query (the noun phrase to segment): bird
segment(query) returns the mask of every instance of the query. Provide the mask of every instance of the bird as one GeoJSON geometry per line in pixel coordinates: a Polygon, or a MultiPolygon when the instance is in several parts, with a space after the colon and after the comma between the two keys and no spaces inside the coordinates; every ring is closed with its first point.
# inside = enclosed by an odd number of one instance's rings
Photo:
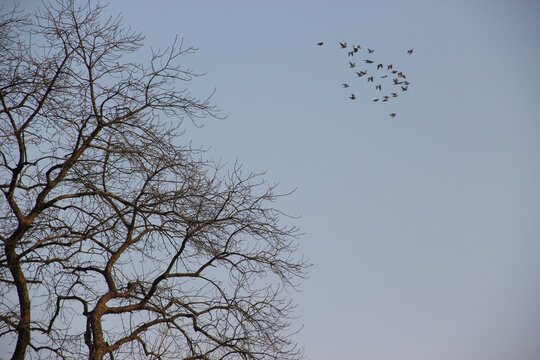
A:
{"type": "Polygon", "coordinates": [[[351,94],[350,98],[351,100],[355,100],[356,98],[355,94],[353,94],[355,93],[351,94]]]}
{"type": "Polygon", "coordinates": [[[396,93],[391,93],[392,97],[396,97],[399,95],[396,93]]]}
{"type": "Polygon", "coordinates": [[[350,67],[350,68],[354,68],[356,64],[352,62],[349,61],[350,67]]]}
{"type": "Polygon", "coordinates": [[[393,65],[391,64],[387,66],[388,71],[389,70],[392,69],[393,65]]]}
{"type": "Polygon", "coordinates": [[[411,49],[407,51],[407,54],[410,55],[413,53],[413,49],[411,49]]]}
{"type": "Polygon", "coordinates": [[[342,48],[346,48],[347,47],[347,43],[346,42],[344,43],[340,42],[341,49],[342,48]]]}
{"type": "Polygon", "coordinates": [[[377,99],[373,99],[373,102],[375,102],[379,101],[378,97],[377,99]]]}
{"type": "Polygon", "coordinates": [[[388,101],[390,97],[388,96],[384,96],[383,102],[384,101],[388,101]]]}
{"type": "Polygon", "coordinates": [[[353,46],[354,52],[359,52],[357,51],[361,49],[360,45],[355,45],[353,46]]]}
{"type": "Polygon", "coordinates": [[[402,87],[402,91],[407,91],[408,87],[404,86],[406,87],[402,86],[401,89],[402,87]]]}
{"type": "Polygon", "coordinates": [[[397,73],[397,70],[393,70],[392,73],[395,74],[397,73]]]}
{"type": "Polygon", "coordinates": [[[381,75],[381,80],[382,78],[386,78],[389,76],[387,75],[383,75],[382,77],[381,75]]]}
{"type": "Polygon", "coordinates": [[[376,50],[372,49],[369,49],[368,47],[368,52],[371,53],[372,53],[376,50]]]}
{"type": "Polygon", "coordinates": [[[398,72],[397,76],[399,77],[397,78],[403,77],[403,73],[402,72],[398,72]]]}
{"type": "Polygon", "coordinates": [[[356,72],[359,78],[360,77],[361,77],[367,74],[367,71],[359,71],[361,72],[356,72]]]}
{"type": "Polygon", "coordinates": [[[394,118],[397,114],[396,113],[392,113],[391,112],[390,117],[394,118]]]}
{"type": "Polygon", "coordinates": [[[393,81],[394,81],[394,85],[398,85],[403,83],[401,82],[399,82],[397,78],[394,78],[393,81]]]}
{"type": "Polygon", "coordinates": [[[354,54],[353,50],[352,52],[351,50],[349,53],[348,51],[348,56],[353,56],[354,54]]]}
{"type": "Polygon", "coordinates": [[[379,84],[380,85],[376,85],[376,90],[382,90],[382,86],[379,84]]]}
{"type": "Polygon", "coordinates": [[[346,83],[344,83],[341,85],[345,88],[348,88],[350,86],[346,83]]]}
{"type": "Polygon", "coordinates": [[[367,59],[369,60],[365,60],[366,63],[372,63],[375,61],[371,60],[367,59]]]}
{"type": "Polygon", "coordinates": [[[378,64],[377,67],[377,69],[379,69],[383,68],[383,64],[378,64]]]}
{"type": "Polygon", "coordinates": [[[373,82],[373,76],[369,77],[368,77],[367,81],[369,82],[373,82]]]}
{"type": "Polygon", "coordinates": [[[317,43],[318,46],[322,46],[324,43],[325,42],[321,42],[317,43]]]}

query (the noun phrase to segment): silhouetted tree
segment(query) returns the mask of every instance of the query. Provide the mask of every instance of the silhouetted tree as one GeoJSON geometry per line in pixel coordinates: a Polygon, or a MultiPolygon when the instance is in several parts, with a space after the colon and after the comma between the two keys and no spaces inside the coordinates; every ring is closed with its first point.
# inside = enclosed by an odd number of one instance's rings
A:
{"type": "Polygon", "coordinates": [[[243,175],[239,165],[225,171],[217,164],[204,158],[204,151],[180,144],[181,120],[217,116],[216,110],[207,99],[199,100],[177,86],[199,75],[178,65],[179,58],[196,50],[175,42],[167,51],[154,52],[147,66],[126,60],[126,56],[142,47],[143,37],[123,27],[119,18],[103,18],[102,6],[60,0],[50,4],[33,18],[16,12],[5,13],[0,20],[0,236],[2,248],[0,263],[0,336],[12,342],[11,359],[36,358],[87,359],[287,359],[301,356],[289,332],[292,305],[283,290],[295,286],[296,279],[304,277],[307,264],[295,255],[297,228],[281,225],[282,213],[271,205],[279,195],[256,174],[243,175]]]}

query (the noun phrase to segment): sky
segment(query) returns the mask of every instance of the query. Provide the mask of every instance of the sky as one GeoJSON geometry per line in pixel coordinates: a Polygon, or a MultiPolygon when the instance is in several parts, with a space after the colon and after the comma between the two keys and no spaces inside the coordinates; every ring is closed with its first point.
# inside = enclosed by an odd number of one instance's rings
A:
{"type": "MultiPolygon", "coordinates": [[[[540,352],[540,119],[538,103],[540,94],[540,1],[318,1],[140,1],[114,0],[107,11],[114,15],[121,11],[125,24],[146,34],[145,45],[165,49],[177,36],[200,50],[182,60],[187,67],[207,75],[186,84],[195,96],[206,97],[215,90],[212,100],[226,119],[204,119],[200,128],[187,123],[183,140],[210,147],[208,155],[232,165],[237,159],[248,173],[266,171],[265,179],[279,183],[283,192],[297,190],[276,205],[299,219],[290,221],[301,228],[300,251],[313,263],[308,280],[292,296],[298,305],[296,325],[303,327],[296,337],[308,359],[395,360],[537,360],[540,352]],[[376,49],[371,58],[386,64],[391,63],[406,74],[410,88],[388,103],[371,101],[380,94],[362,78],[355,75],[340,41],[363,46],[354,58],[359,69],[367,69],[365,48],[376,49]],[[353,91],[358,99],[348,98],[353,91]]],[[[149,52],[141,51],[142,62],[149,52]]]]}

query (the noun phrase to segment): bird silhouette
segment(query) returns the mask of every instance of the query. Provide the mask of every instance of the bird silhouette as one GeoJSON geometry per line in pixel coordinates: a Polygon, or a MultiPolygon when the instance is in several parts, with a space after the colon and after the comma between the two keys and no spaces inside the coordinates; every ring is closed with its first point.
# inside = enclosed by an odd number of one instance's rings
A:
{"type": "Polygon", "coordinates": [[[396,93],[391,93],[392,97],[398,97],[398,94],[396,93]]]}
{"type": "Polygon", "coordinates": [[[353,94],[355,93],[351,94],[350,98],[351,100],[355,100],[356,98],[355,94],[353,94]]]}
{"type": "Polygon", "coordinates": [[[383,68],[383,64],[378,64],[377,66],[377,70],[383,68]]]}
{"type": "Polygon", "coordinates": [[[368,52],[371,53],[372,53],[376,50],[372,49],[369,49],[368,47],[368,52]]]}
{"type": "Polygon", "coordinates": [[[406,87],[403,86],[401,87],[402,91],[407,91],[408,89],[408,87],[404,86],[406,87]]]}
{"type": "Polygon", "coordinates": [[[391,64],[387,66],[387,70],[388,70],[392,69],[393,65],[391,64]]]}
{"type": "Polygon", "coordinates": [[[382,86],[379,84],[380,85],[376,85],[376,90],[380,90],[381,91],[382,90],[382,86]]]}
{"type": "Polygon", "coordinates": [[[344,83],[341,85],[345,88],[348,88],[350,86],[346,83],[344,83]]]}
{"type": "Polygon", "coordinates": [[[367,81],[369,82],[373,82],[373,76],[369,77],[368,77],[367,81]]]}
{"type": "Polygon", "coordinates": [[[387,75],[383,75],[382,77],[381,75],[381,80],[382,78],[386,78],[389,76],[387,75]]]}
{"type": "Polygon", "coordinates": [[[390,117],[394,118],[397,114],[396,113],[392,113],[391,112],[390,117]]]}
{"type": "Polygon", "coordinates": [[[321,42],[317,43],[318,46],[322,46],[324,43],[325,42],[321,42]]]}
{"type": "Polygon", "coordinates": [[[366,61],[365,59],[365,63],[372,63],[375,61],[371,60],[367,59],[366,61]]]}
{"type": "Polygon", "coordinates": [[[413,53],[413,49],[411,49],[407,51],[407,54],[410,55],[413,53]]]}
{"type": "Polygon", "coordinates": [[[375,102],[379,101],[378,97],[377,99],[373,99],[373,102],[375,102]]]}
{"type": "Polygon", "coordinates": [[[347,43],[346,42],[344,43],[340,42],[341,49],[342,48],[346,48],[347,47],[347,43]]]}
{"type": "Polygon", "coordinates": [[[367,71],[359,71],[361,72],[356,72],[357,76],[360,77],[361,77],[367,74],[367,71]]]}
{"type": "Polygon", "coordinates": [[[348,55],[349,57],[354,55],[354,53],[355,52],[351,51],[347,53],[349,54],[348,55]]]}
{"type": "Polygon", "coordinates": [[[350,67],[350,68],[354,68],[356,64],[352,62],[349,61],[350,67]]]}
{"type": "Polygon", "coordinates": [[[353,48],[354,50],[352,51],[357,52],[361,49],[360,45],[354,45],[353,48]]]}

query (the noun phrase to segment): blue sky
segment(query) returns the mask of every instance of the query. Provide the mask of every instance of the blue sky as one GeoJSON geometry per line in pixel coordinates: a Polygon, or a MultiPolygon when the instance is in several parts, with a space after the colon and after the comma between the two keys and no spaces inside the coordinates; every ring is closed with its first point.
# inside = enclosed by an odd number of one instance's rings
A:
{"type": "MultiPolygon", "coordinates": [[[[277,206],[301,218],[294,222],[305,232],[299,249],[314,263],[310,277],[293,296],[298,304],[298,324],[304,328],[296,337],[310,359],[415,360],[502,360],[506,359],[537,360],[540,353],[540,121],[538,102],[540,94],[540,2],[534,1],[113,1],[108,12],[122,12],[125,24],[146,34],[146,45],[163,49],[178,35],[200,51],[183,59],[187,67],[207,74],[186,85],[201,98],[216,90],[213,101],[227,118],[223,120],[207,119],[201,129],[188,124],[184,140],[211,147],[209,154],[232,165],[237,158],[247,171],[266,171],[269,182],[279,182],[283,191],[298,189],[277,206]],[[412,85],[392,103],[372,103],[376,91],[362,79],[355,78],[339,40],[375,49],[375,59],[394,64],[405,72],[412,85]],[[347,81],[358,98],[354,101],[347,99],[351,92],[340,85],[347,81]]],[[[142,52],[141,61],[149,52],[142,52]]]]}

